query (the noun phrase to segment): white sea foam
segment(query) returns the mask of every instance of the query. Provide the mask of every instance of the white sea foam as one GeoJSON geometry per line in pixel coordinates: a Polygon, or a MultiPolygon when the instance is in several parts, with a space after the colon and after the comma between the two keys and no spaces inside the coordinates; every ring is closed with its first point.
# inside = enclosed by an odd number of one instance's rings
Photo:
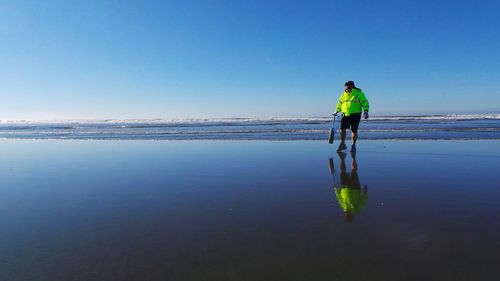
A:
{"type": "Polygon", "coordinates": [[[369,119],[376,120],[438,120],[436,121],[443,120],[489,120],[494,119],[492,120],[500,119],[500,114],[451,114],[447,115],[435,115],[413,116],[376,116],[369,119]]]}
{"type": "MultiPolygon", "coordinates": [[[[330,121],[332,117],[327,116],[323,117],[297,117],[291,118],[279,117],[257,118],[248,118],[244,117],[238,118],[195,118],[173,119],[162,118],[148,119],[84,119],[38,120],[0,120],[0,124],[218,124],[245,123],[249,124],[254,123],[292,122],[321,122],[330,121]]],[[[433,120],[483,120],[500,119],[500,114],[460,114],[438,115],[404,116],[371,116],[369,121],[381,121],[386,120],[390,121],[433,120]]]]}
{"type": "MultiPolygon", "coordinates": [[[[290,140],[303,139],[323,139],[328,133],[332,116],[324,117],[280,118],[275,117],[263,118],[224,118],[202,119],[118,119],[90,120],[26,120],[4,121],[0,122],[0,138],[49,139],[219,139],[240,140],[244,139],[271,140],[286,139],[290,140]]],[[[462,115],[393,116],[379,116],[371,117],[366,123],[362,123],[363,139],[431,139],[500,139],[500,114],[468,114],[462,115]]]]}

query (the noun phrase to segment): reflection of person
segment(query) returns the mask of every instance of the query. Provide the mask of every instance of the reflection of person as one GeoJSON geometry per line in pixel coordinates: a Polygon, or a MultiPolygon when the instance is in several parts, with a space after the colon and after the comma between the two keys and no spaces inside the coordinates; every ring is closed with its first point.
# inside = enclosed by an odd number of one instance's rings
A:
{"type": "Polygon", "coordinates": [[[346,130],[350,128],[352,135],[352,141],[351,152],[355,152],[356,150],[357,131],[361,118],[362,110],[364,119],[369,117],[368,110],[369,112],[369,103],[361,89],[356,87],[353,81],[349,81],[345,83],[345,90],[339,99],[338,103],[337,103],[334,115],[340,113],[344,114],[341,120],[341,142],[337,150],[340,151],[347,149],[345,142],[346,136],[346,130]]]}
{"type": "MultiPolygon", "coordinates": [[[[352,221],[355,215],[359,214],[366,204],[368,199],[368,188],[366,184],[362,190],[361,187],[359,177],[357,171],[357,164],[355,156],[355,153],[351,153],[352,158],[351,165],[351,171],[347,172],[345,160],[346,154],[344,153],[338,153],[341,161],[340,188],[334,185],[334,189],[338,202],[344,213],[346,221],[348,222],[352,221]]],[[[334,161],[330,158],[330,166],[334,161]]]]}

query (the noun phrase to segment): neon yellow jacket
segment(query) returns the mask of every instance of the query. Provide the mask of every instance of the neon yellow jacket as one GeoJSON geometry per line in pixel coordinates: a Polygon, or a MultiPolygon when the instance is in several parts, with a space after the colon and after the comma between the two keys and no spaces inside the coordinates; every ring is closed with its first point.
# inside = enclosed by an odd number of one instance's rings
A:
{"type": "Polygon", "coordinates": [[[350,211],[354,215],[358,214],[365,206],[367,202],[368,196],[367,192],[363,192],[359,189],[354,189],[346,187],[340,188],[335,188],[335,193],[340,206],[344,212],[350,211]]]}
{"type": "Polygon", "coordinates": [[[360,89],[353,88],[350,94],[344,91],[340,98],[336,106],[336,112],[343,112],[345,116],[348,116],[355,113],[360,113],[363,111],[369,111],[369,103],[364,94],[360,89]]]}

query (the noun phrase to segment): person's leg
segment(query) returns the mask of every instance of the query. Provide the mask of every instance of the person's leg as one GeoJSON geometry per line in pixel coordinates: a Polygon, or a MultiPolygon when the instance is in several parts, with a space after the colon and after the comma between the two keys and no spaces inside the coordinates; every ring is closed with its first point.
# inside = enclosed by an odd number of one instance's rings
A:
{"type": "Polygon", "coordinates": [[[341,133],[341,144],[345,144],[346,136],[346,131],[350,126],[350,118],[347,116],[343,116],[341,120],[341,127],[340,125],[341,133]]]}
{"type": "Polygon", "coordinates": [[[339,152],[345,150],[347,147],[345,143],[346,135],[346,129],[341,129],[341,142],[338,147],[337,150],[339,152]]]}
{"type": "Polygon", "coordinates": [[[350,125],[349,122],[349,117],[347,116],[343,116],[341,120],[341,143],[340,143],[338,148],[337,151],[341,151],[346,149],[347,148],[345,144],[346,137],[346,133],[347,127],[348,129],[350,125]]]}
{"type": "Polygon", "coordinates": [[[356,154],[357,153],[353,152],[351,154],[351,174],[353,173],[357,173],[358,168],[356,158],[356,154]]]}
{"type": "Polygon", "coordinates": [[[346,136],[346,129],[341,129],[341,143],[345,144],[346,136]]]}
{"type": "Polygon", "coordinates": [[[338,153],[339,157],[341,161],[340,167],[341,175],[340,173],[341,179],[341,184],[345,184],[346,177],[347,173],[346,160],[345,162],[346,154],[344,153],[338,153]]]}
{"type": "Polygon", "coordinates": [[[351,117],[351,127],[352,137],[351,135],[352,141],[351,152],[356,152],[356,142],[358,138],[358,133],[357,135],[359,123],[361,119],[361,113],[358,114],[353,114],[351,117]]]}

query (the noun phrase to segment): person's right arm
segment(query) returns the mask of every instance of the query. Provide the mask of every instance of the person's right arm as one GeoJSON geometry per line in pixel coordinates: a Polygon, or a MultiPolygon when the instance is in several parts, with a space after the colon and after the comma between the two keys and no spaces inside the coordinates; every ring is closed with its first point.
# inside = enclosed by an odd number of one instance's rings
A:
{"type": "Polygon", "coordinates": [[[343,102],[342,97],[343,99],[343,95],[342,93],[337,103],[335,111],[335,114],[342,112],[342,106],[343,102]]]}

